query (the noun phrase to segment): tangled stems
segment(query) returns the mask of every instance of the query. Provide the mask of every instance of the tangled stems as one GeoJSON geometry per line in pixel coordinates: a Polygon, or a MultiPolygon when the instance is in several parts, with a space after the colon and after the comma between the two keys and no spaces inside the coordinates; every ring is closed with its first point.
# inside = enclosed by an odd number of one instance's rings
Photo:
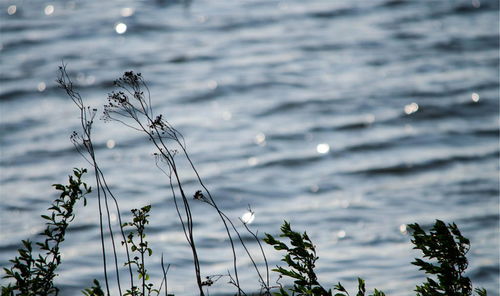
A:
{"type": "Polygon", "coordinates": [[[264,281],[250,253],[233,222],[223,213],[213,198],[210,192],[203,182],[187,151],[186,144],[182,134],[175,129],[161,114],[155,116],[151,103],[151,98],[149,90],[141,74],[130,71],[125,73],[122,77],[115,81],[116,91],[111,92],[108,96],[108,102],[105,106],[103,120],[120,122],[126,126],[146,134],[157,150],[154,154],[156,158],[156,164],[168,177],[177,213],[187,241],[192,251],[196,277],[200,295],[205,295],[202,288],[205,284],[201,277],[200,265],[193,233],[193,220],[190,203],[184,190],[175,159],[178,150],[169,148],[168,142],[178,147],[194,172],[200,185],[209,197],[205,197],[199,190],[193,197],[208,204],[216,210],[226,230],[232,252],[234,276],[233,281],[238,290],[238,295],[246,294],[241,290],[238,274],[236,248],[231,229],[236,235],[251,260],[264,287],[269,291],[269,280],[264,281]],[[183,203],[176,201],[179,195],[183,203]],[[166,164],[166,168],[161,167],[166,164]]]}
{"type": "MultiPolygon", "coordinates": [[[[289,239],[290,245],[268,234],[264,241],[279,251],[285,251],[282,261],[288,266],[272,269],[279,274],[279,279],[288,278],[294,281],[293,287],[284,287],[277,281],[278,286],[269,287],[269,271],[266,257],[258,236],[241,220],[245,228],[258,243],[265,262],[266,273],[265,280],[235,224],[217,205],[201,179],[188,154],[183,136],[159,115],[154,117],[148,90],[147,100],[140,87],[148,88],[139,73],[127,72],[115,84],[123,90],[109,95],[105,111],[105,119],[118,121],[141,132],[145,132],[158,150],[155,154],[157,161],[156,165],[168,176],[176,209],[186,238],[193,251],[193,258],[200,295],[204,295],[203,287],[209,287],[225,275],[208,275],[202,281],[200,266],[193,235],[193,218],[188,198],[184,191],[175,160],[178,150],[168,149],[166,142],[171,141],[180,147],[207,196],[199,189],[194,195],[194,200],[202,201],[215,209],[223,222],[233,250],[234,277],[229,273],[230,283],[236,286],[239,295],[247,295],[240,287],[236,265],[235,247],[231,232],[235,233],[252,263],[262,285],[259,295],[270,295],[270,289],[280,288],[274,295],[285,296],[293,295],[316,296],[350,296],[347,290],[339,283],[329,290],[320,284],[315,269],[317,259],[316,248],[307,234],[293,231],[288,221],[282,224],[280,237],[289,239]],[[182,204],[178,202],[178,193],[182,199],[182,204]],[[131,125],[126,119],[132,119],[131,125]]],[[[82,134],[74,132],[71,138],[78,152],[94,167],[98,193],[101,240],[107,295],[110,294],[107,274],[103,215],[105,210],[112,245],[118,285],[120,295],[143,296],[158,295],[165,283],[165,295],[168,296],[166,276],[170,266],[165,267],[162,254],[161,263],[163,277],[159,289],[153,289],[153,284],[147,283],[149,279],[145,263],[146,255],[151,257],[152,251],[147,244],[145,231],[151,206],[132,210],[133,221],[122,224],[117,201],[107,184],[103,173],[97,164],[91,137],[92,126],[97,110],[84,105],[82,98],[75,92],[63,64],[58,82],[80,110],[82,134]],[[126,246],[131,288],[122,294],[120,284],[115,244],[109,211],[108,198],[112,198],[116,207],[123,240],[121,244],[126,246]],[[131,266],[136,266],[142,288],[134,286],[131,266]],[[125,238],[124,227],[133,227],[132,231],[125,238]],[[129,256],[129,247],[136,256],[132,260],[129,256]]],[[[41,215],[47,222],[47,228],[42,234],[47,240],[35,244],[46,254],[35,259],[32,244],[29,240],[24,241],[18,257],[11,261],[14,265],[11,269],[4,268],[7,278],[13,278],[16,282],[2,287],[2,295],[42,295],[57,295],[59,290],[51,282],[57,276],[55,270],[61,261],[59,246],[63,241],[68,225],[74,218],[73,208],[77,200],[84,197],[91,189],[79,180],[85,170],[74,170],[75,178],[70,177],[70,186],[55,185],[56,189],[63,191],[50,208],[52,215],[41,215]]],[[[468,265],[466,255],[470,247],[470,241],[463,237],[457,226],[437,220],[428,235],[417,223],[408,225],[413,232],[412,242],[430,262],[418,258],[414,263],[429,276],[426,282],[416,288],[417,295],[426,296],[472,295],[474,291],[479,296],[487,296],[486,290],[472,287],[471,280],[463,275],[468,265]]],[[[82,293],[87,296],[105,296],[98,281],[94,279],[94,285],[82,293]]],[[[366,289],[364,280],[358,279],[357,296],[366,296],[366,289]]],[[[374,289],[372,296],[385,296],[382,291],[374,289]]]]}
{"type": "MultiPolygon", "coordinates": [[[[104,228],[102,202],[104,199],[104,203],[108,227],[113,251],[113,256],[118,287],[120,294],[122,294],[121,289],[120,278],[114,233],[111,225],[110,210],[108,200],[109,195],[114,203],[120,225],[122,225],[121,215],[117,199],[108,186],[103,173],[98,164],[95,154],[94,146],[92,140],[92,128],[97,110],[85,105],[81,96],[74,88],[73,83],[66,70],[66,66],[64,63],[59,69],[59,76],[57,82],[60,88],[64,89],[66,93],[75,104],[79,110],[80,116],[81,134],[75,131],[72,134],[70,138],[79,154],[94,168],[97,190],[101,249],[103,260],[103,267],[107,294],[110,295],[107,267],[107,257],[105,245],[104,228]]],[[[131,266],[129,266],[130,285],[134,288],[133,275],[131,266]]],[[[125,243],[127,261],[130,261],[130,257],[128,245],[129,244],[125,243]]],[[[123,241],[126,241],[124,232],[121,226],[120,231],[123,241]]]]}
{"type": "Polygon", "coordinates": [[[167,148],[165,141],[169,139],[173,139],[180,144],[182,136],[166,121],[160,115],[153,119],[153,113],[148,89],[148,99],[146,100],[141,87],[147,88],[140,74],[135,74],[132,72],[126,72],[123,76],[115,81],[115,85],[123,90],[116,92],[112,92],[108,97],[108,104],[105,106],[103,119],[107,121],[116,121],[121,123],[138,131],[145,132],[158,150],[157,157],[167,164],[169,173],[169,181],[174,197],[175,207],[182,225],[185,236],[192,251],[195,273],[200,295],[204,295],[202,285],[200,265],[193,233],[193,220],[190,205],[182,185],[174,158],[176,152],[167,148]],[[178,204],[174,186],[172,181],[172,177],[174,178],[180,195],[182,199],[182,204],[184,211],[184,216],[178,204]]]}

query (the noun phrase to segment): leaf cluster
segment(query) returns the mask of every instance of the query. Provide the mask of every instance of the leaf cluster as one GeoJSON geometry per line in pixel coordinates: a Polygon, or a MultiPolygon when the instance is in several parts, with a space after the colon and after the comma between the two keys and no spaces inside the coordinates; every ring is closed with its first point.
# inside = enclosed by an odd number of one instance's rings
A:
{"type": "Polygon", "coordinates": [[[87,288],[82,291],[83,295],[88,296],[105,296],[105,295],[100,284],[98,280],[94,279],[93,284],[94,285],[90,288],[87,288]]]}
{"type": "MultiPolygon", "coordinates": [[[[273,271],[277,272],[282,276],[291,277],[294,281],[294,285],[290,290],[293,294],[302,295],[328,295],[328,292],[318,283],[315,271],[315,264],[318,258],[315,247],[306,232],[301,234],[292,230],[289,222],[285,221],[280,229],[282,233],[278,236],[290,239],[290,245],[275,238],[271,234],[267,234],[263,241],[273,246],[277,250],[286,252],[281,261],[285,262],[289,268],[277,266],[273,271]]],[[[283,287],[280,287],[280,292],[276,295],[289,295],[283,287]]]]}
{"type": "MultiPolygon", "coordinates": [[[[446,225],[442,220],[437,220],[428,234],[417,223],[408,225],[413,232],[411,242],[415,245],[413,249],[418,249],[422,251],[424,257],[432,260],[434,262],[428,262],[417,258],[411,263],[417,266],[426,273],[435,277],[427,277],[426,282],[421,285],[416,287],[417,296],[463,296],[472,294],[472,284],[469,278],[464,276],[463,274],[468,266],[466,255],[470,248],[470,241],[463,236],[455,223],[446,225]]],[[[485,289],[475,289],[478,295],[486,295],[485,289]]]]}
{"type": "Polygon", "coordinates": [[[3,278],[12,278],[15,282],[2,287],[2,295],[12,295],[16,294],[27,295],[57,295],[59,291],[57,287],[53,285],[53,280],[57,275],[55,272],[61,261],[60,245],[65,239],[65,235],[70,222],[75,218],[74,209],[75,205],[78,200],[83,199],[85,206],[86,202],[85,195],[91,192],[91,188],[81,180],[82,175],[88,171],[85,169],[73,169],[73,176],[69,176],[69,185],[55,184],[52,186],[57,190],[61,192],[58,198],[56,198],[49,209],[50,214],[40,216],[47,221],[45,230],[39,234],[46,238],[35,244],[41,252],[35,254],[32,243],[29,239],[21,241],[23,245],[18,251],[19,255],[9,261],[14,265],[10,268],[3,268],[6,274],[3,278]]]}
{"type": "MultiPolygon", "coordinates": [[[[348,296],[350,295],[346,289],[342,286],[340,282],[338,284],[334,286],[334,290],[338,291],[333,295],[336,296],[348,296]]],[[[358,291],[356,295],[357,296],[364,296],[366,293],[365,281],[363,279],[359,278],[358,279],[358,291]]],[[[370,296],[385,296],[385,293],[376,289],[375,288],[373,294],[370,294],[370,296]]]]}
{"type": "MultiPolygon", "coordinates": [[[[281,277],[288,277],[294,279],[294,286],[288,290],[294,295],[302,296],[303,295],[328,296],[348,296],[349,294],[345,288],[339,283],[334,287],[333,291],[338,291],[334,295],[331,289],[325,289],[318,281],[315,270],[316,262],[319,258],[316,253],[316,249],[306,232],[302,233],[296,232],[292,230],[289,222],[285,221],[281,227],[281,232],[280,237],[289,238],[290,246],[284,242],[277,239],[271,235],[266,233],[264,240],[267,244],[271,245],[277,250],[286,252],[281,261],[288,265],[288,269],[283,267],[277,266],[273,271],[279,273],[281,277]]],[[[366,291],[364,280],[358,278],[358,292],[355,296],[364,296],[366,291]]],[[[273,294],[277,296],[286,296],[290,295],[287,290],[280,285],[279,292],[273,294]]],[[[373,296],[384,296],[384,293],[375,289],[373,296]]]]}
{"type": "MultiPolygon", "coordinates": [[[[145,255],[150,256],[154,253],[151,248],[150,249],[146,239],[145,226],[150,223],[148,219],[151,208],[151,204],[138,209],[132,209],[131,212],[133,216],[132,222],[127,222],[122,224],[122,227],[132,227],[133,229],[127,234],[127,243],[131,246],[130,248],[132,252],[138,254],[129,261],[124,264],[127,265],[132,265],[136,266],[139,280],[142,280],[142,291],[136,286],[134,286],[123,295],[131,295],[133,296],[138,295],[142,296],[146,295],[150,295],[153,293],[159,294],[159,290],[153,288],[153,283],[145,283],[149,281],[150,277],[145,266],[145,255]]],[[[122,241],[122,245],[124,245],[126,241],[122,241]]]]}

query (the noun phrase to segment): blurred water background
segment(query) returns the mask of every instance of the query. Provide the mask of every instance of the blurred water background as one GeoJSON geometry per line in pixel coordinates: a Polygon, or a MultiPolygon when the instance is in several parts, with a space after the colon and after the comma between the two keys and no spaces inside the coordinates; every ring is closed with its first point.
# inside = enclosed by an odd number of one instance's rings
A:
{"type": "MultiPolygon", "coordinates": [[[[72,167],[87,166],[68,140],[69,133],[78,128],[78,111],[55,83],[58,67],[63,59],[86,101],[101,110],[114,79],[127,70],[142,72],[150,87],[155,108],[184,134],[191,156],[221,207],[234,219],[244,214],[249,203],[256,214],[252,228],[276,234],[285,218],[298,230],[307,230],[319,250],[319,278],[329,287],[340,281],[352,290],[358,275],[366,279],[368,287],[381,289],[390,295],[413,295],[414,286],[423,281],[423,275],[409,263],[417,254],[411,247],[404,225],[413,221],[429,227],[436,218],[456,222],[472,243],[469,274],[476,286],[485,286],[492,295],[499,295],[499,128],[499,4],[497,0],[417,1],[298,1],[194,1],[189,4],[166,1],[1,1],[0,90],[1,155],[0,160],[1,205],[0,264],[7,267],[22,239],[35,237],[43,228],[40,217],[55,196],[51,184],[65,182],[72,167]]],[[[162,252],[170,265],[169,290],[179,296],[196,294],[191,257],[176,216],[166,180],[155,167],[151,144],[141,135],[118,124],[99,122],[94,129],[97,157],[124,211],[147,204],[153,204],[149,239],[155,252],[150,260],[152,276],[160,279],[159,257],[162,252]]],[[[62,249],[64,260],[58,281],[64,295],[76,295],[95,278],[102,278],[96,199],[92,196],[86,208],[81,207],[62,249]]],[[[217,216],[201,203],[193,206],[203,275],[224,274],[231,268],[230,250],[217,216]]],[[[260,287],[247,259],[239,260],[242,285],[250,292],[260,287]]],[[[210,289],[213,295],[234,291],[224,278],[210,289]]],[[[277,264],[281,254],[267,248],[271,265],[277,264]]],[[[187,169],[181,171],[189,185],[194,176],[187,169]]]]}

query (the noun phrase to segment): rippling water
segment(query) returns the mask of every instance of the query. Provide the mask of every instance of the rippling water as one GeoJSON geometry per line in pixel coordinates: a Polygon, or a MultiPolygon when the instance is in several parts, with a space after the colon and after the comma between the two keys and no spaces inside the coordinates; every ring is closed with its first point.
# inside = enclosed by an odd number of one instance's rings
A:
{"type": "MultiPolygon", "coordinates": [[[[142,72],[150,86],[156,110],[162,113],[185,135],[189,151],[211,192],[231,217],[242,216],[249,203],[257,214],[252,226],[261,232],[276,233],[281,222],[288,219],[296,229],[306,229],[319,248],[319,272],[324,283],[331,286],[339,281],[353,289],[357,275],[366,279],[369,289],[376,287],[392,295],[410,295],[423,276],[410,262],[416,255],[401,225],[414,222],[429,225],[437,218],[457,223],[472,243],[469,274],[476,285],[487,287],[491,295],[498,295],[499,266],[499,116],[499,5],[497,0],[449,1],[194,1],[190,6],[168,1],[1,1],[0,140],[1,223],[0,262],[5,267],[14,255],[21,239],[32,237],[43,228],[39,218],[55,195],[49,184],[63,182],[72,167],[86,166],[67,138],[78,125],[77,110],[55,85],[57,68],[63,59],[85,98],[94,106],[102,106],[115,78],[127,69],[142,72]]],[[[122,210],[152,203],[152,224],[149,237],[155,251],[151,263],[158,264],[161,251],[171,265],[169,289],[179,295],[193,295],[195,286],[189,252],[177,221],[165,180],[155,167],[148,140],[121,125],[98,122],[95,133],[98,158],[115,193],[119,196],[122,210]]],[[[72,295],[101,276],[96,202],[92,197],[87,208],[79,208],[76,220],[63,247],[64,257],[59,283],[65,295],[72,295]]],[[[232,264],[224,233],[215,214],[206,214],[207,207],[195,204],[196,230],[204,275],[226,273],[232,264]]],[[[243,286],[249,290],[259,286],[247,260],[240,260],[243,286]]],[[[213,294],[233,291],[223,278],[211,290],[213,294]]],[[[268,248],[270,263],[278,264],[279,254],[268,248]]],[[[187,170],[182,171],[189,185],[193,177],[187,170]]],[[[152,272],[159,277],[159,268],[152,272]]]]}

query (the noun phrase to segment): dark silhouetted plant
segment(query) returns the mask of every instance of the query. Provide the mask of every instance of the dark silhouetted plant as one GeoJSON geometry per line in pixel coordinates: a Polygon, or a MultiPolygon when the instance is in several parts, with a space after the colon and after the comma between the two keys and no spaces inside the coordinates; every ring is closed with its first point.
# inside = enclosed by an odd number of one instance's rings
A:
{"type": "Polygon", "coordinates": [[[215,210],[224,226],[231,247],[233,258],[233,268],[234,274],[228,273],[232,283],[237,289],[237,295],[246,294],[241,289],[238,274],[236,248],[234,236],[238,239],[250,260],[256,271],[263,290],[268,296],[269,292],[268,281],[264,279],[237,228],[230,218],[221,210],[202,180],[187,151],[186,144],[182,134],[169,123],[162,114],[156,115],[153,111],[149,89],[141,74],[129,71],[114,82],[117,89],[108,95],[108,102],[104,107],[104,119],[108,121],[115,121],[145,134],[156,149],[155,154],[157,167],[167,176],[176,209],[184,234],[192,252],[195,273],[200,295],[204,295],[203,287],[207,285],[207,281],[202,279],[199,258],[194,236],[191,206],[192,201],[185,192],[183,183],[179,174],[175,157],[179,153],[185,157],[196,176],[199,184],[205,192],[198,190],[194,195],[194,200],[205,202],[215,210]]]}
{"type": "MultiPolygon", "coordinates": [[[[286,263],[290,268],[290,270],[279,266],[273,270],[281,275],[294,279],[294,286],[289,290],[298,295],[329,295],[331,294],[318,283],[314,268],[317,258],[315,247],[308,236],[306,232],[302,234],[291,230],[290,224],[286,220],[280,229],[282,233],[280,237],[289,238],[291,246],[283,242],[276,239],[271,234],[266,234],[265,242],[271,245],[277,250],[283,250],[287,252],[283,257],[282,261],[286,263]]],[[[282,287],[278,295],[289,295],[282,287]]]]}
{"type": "MultiPolygon", "coordinates": [[[[145,134],[157,150],[154,154],[157,167],[167,176],[176,210],[186,239],[191,249],[198,291],[200,296],[205,296],[205,289],[224,276],[229,277],[229,283],[235,286],[237,295],[247,295],[240,287],[237,264],[236,247],[241,245],[254,267],[261,286],[259,295],[270,296],[273,290],[275,296],[303,295],[326,296],[351,296],[340,282],[331,289],[324,288],[319,282],[315,269],[318,258],[316,248],[307,234],[293,231],[289,223],[284,221],[279,237],[288,239],[289,243],[281,241],[269,234],[262,240],[279,251],[285,251],[282,261],[288,266],[284,267],[277,266],[273,271],[279,273],[279,279],[285,277],[293,280],[293,287],[282,286],[271,287],[267,258],[257,233],[253,232],[245,221],[240,219],[245,229],[257,242],[264,260],[265,276],[257,264],[235,224],[219,207],[203,182],[189,156],[183,136],[161,115],[153,114],[149,90],[140,73],[130,71],[114,82],[118,90],[108,95],[108,102],[104,107],[104,119],[116,121],[145,134]],[[201,201],[215,210],[225,228],[233,255],[233,272],[226,275],[211,275],[202,277],[200,262],[194,236],[191,203],[195,201],[201,201]],[[180,153],[187,161],[203,190],[199,190],[191,197],[185,192],[175,157],[180,153]]],[[[118,201],[107,185],[104,175],[97,162],[91,133],[97,109],[86,106],[79,93],[75,91],[64,64],[60,69],[59,86],[63,88],[79,109],[82,132],[73,132],[71,139],[77,150],[94,169],[95,174],[105,287],[105,292],[98,281],[94,279],[93,286],[82,291],[85,296],[99,296],[110,295],[107,267],[108,253],[106,249],[111,245],[119,295],[134,296],[159,295],[163,289],[165,296],[169,296],[167,289],[167,275],[170,265],[165,266],[161,256],[162,280],[158,288],[151,283],[146,265],[146,258],[154,254],[146,239],[146,227],[151,205],[132,210],[132,222],[122,223],[118,201]],[[109,200],[113,202],[118,218],[122,242],[127,258],[125,262],[130,278],[130,288],[122,292],[118,259],[111,220],[109,200]],[[133,266],[141,284],[134,285],[133,266]],[[131,229],[126,236],[124,231],[131,229]]],[[[36,243],[42,252],[38,257],[34,254],[32,244],[29,240],[22,241],[23,247],[18,251],[20,255],[11,261],[14,265],[9,269],[5,268],[6,278],[13,278],[15,282],[2,287],[2,295],[57,295],[59,290],[53,285],[56,267],[62,262],[58,247],[64,238],[68,225],[74,218],[73,208],[77,200],[84,197],[91,190],[80,178],[87,171],[75,169],[69,185],[53,185],[62,192],[50,209],[51,215],[41,215],[47,221],[47,229],[41,234],[46,237],[45,241],[36,243]]],[[[437,259],[437,264],[417,259],[414,263],[428,274],[438,279],[427,278],[427,282],[416,288],[417,296],[455,296],[472,294],[472,285],[469,279],[462,275],[467,267],[466,254],[470,247],[469,240],[463,237],[455,224],[446,225],[438,219],[429,235],[416,224],[408,225],[413,231],[412,243],[424,253],[424,258],[437,259]]],[[[365,281],[359,278],[357,296],[366,296],[365,281]]],[[[475,289],[478,296],[486,296],[486,289],[475,289]]],[[[383,292],[375,289],[371,296],[386,296],[383,292]]]]}
{"type": "MultiPolygon", "coordinates": [[[[122,295],[119,265],[113,228],[111,220],[109,198],[113,201],[117,215],[120,229],[119,229],[126,252],[127,262],[131,262],[128,244],[123,231],[121,213],[117,199],[109,187],[107,183],[103,172],[98,164],[92,139],[92,130],[97,109],[86,106],[83,99],[79,93],[75,90],[74,85],[66,70],[66,66],[64,63],[59,69],[59,76],[57,80],[59,87],[63,89],[79,109],[81,132],[74,131],[70,138],[76,149],[80,154],[94,169],[94,173],[96,182],[101,246],[106,293],[110,295],[107,266],[108,256],[106,249],[106,242],[108,237],[110,240],[113,254],[112,258],[115,266],[115,273],[119,294],[122,295]],[[107,228],[109,236],[105,233],[105,218],[107,221],[107,228]]],[[[133,274],[131,265],[128,265],[128,271],[130,282],[130,289],[132,290],[134,286],[133,274]]]]}
{"type": "Polygon", "coordinates": [[[105,295],[102,289],[98,280],[94,279],[93,284],[94,285],[90,288],[87,288],[82,291],[83,295],[88,296],[103,296],[105,295]]]}
{"type": "MultiPolygon", "coordinates": [[[[139,295],[144,296],[153,293],[159,294],[159,289],[153,289],[153,283],[146,283],[150,278],[145,265],[145,255],[151,256],[153,252],[151,248],[149,248],[146,238],[145,228],[149,221],[148,219],[151,206],[147,205],[139,209],[133,209],[131,210],[133,217],[132,222],[127,222],[122,225],[124,227],[131,227],[134,229],[127,234],[127,241],[130,245],[131,251],[133,253],[138,253],[138,256],[134,256],[131,261],[125,263],[125,265],[132,265],[136,267],[139,280],[142,280],[142,291],[137,287],[132,287],[132,290],[128,290],[124,295],[139,295]]],[[[122,241],[122,246],[126,242],[122,241]]]]}
{"type": "MultiPolygon", "coordinates": [[[[129,248],[130,240],[125,237],[124,228],[126,224],[122,223],[121,215],[117,199],[107,184],[104,174],[98,164],[92,139],[92,129],[97,109],[85,105],[84,101],[80,94],[75,90],[73,83],[66,70],[66,64],[59,67],[60,73],[57,81],[60,87],[65,90],[67,94],[72,100],[78,108],[80,112],[81,128],[81,132],[73,132],[71,139],[78,152],[85,158],[94,169],[97,186],[97,195],[99,215],[99,225],[101,237],[101,244],[105,285],[107,294],[110,294],[110,284],[108,280],[107,263],[109,254],[106,251],[106,246],[111,242],[112,252],[112,258],[114,262],[116,275],[116,283],[120,295],[122,295],[122,290],[120,278],[120,271],[113,229],[110,216],[110,206],[108,200],[111,198],[114,203],[119,222],[120,231],[122,238],[122,244],[125,248],[127,257],[126,264],[130,278],[130,288],[126,292],[136,294],[139,288],[134,283],[134,279],[132,270],[133,262],[136,262],[140,266],[141,263],[131,259],[129,248]],[[104,220],[107,220],[107,233],[106,233],[104,220]]],[[[179,185],[186,212],[188,223],[182,223],[188,230],[184,232],[189,234],[187,237],[192,246],[194,255],[195,269],[199,272],[199,262],[192,237],[192,219],[189,204],[180,184],[179,185]]],[[[131,72],[126,72],[122,79],[117,80],[117,86],[121,82],[131,86],[135,88],[139,87],[140,79],[136,75],[131,72]]],[[[136,115],[142,111],[138,109],[129,108],[126,102],[116,96],[117,100],[123,104],[119,105],[134,114],[134,118],[139,119],[136,115]]],[[[168,271],[168,265],[166,269],[162,260],[163,279],[160,289],[164,283],[166,292],[167,284],[166,275],[168,271]]],[[[200,289],[200,295],[202,295],[201,284],[201,280],[197,272],[197,277],[200,289]]],[[[160,124],[160,120],[156,120],[154,125],[150,127],[151,129],[158,124],[160,124]]],[[[149,288],[144,285],[143,279],[142,292],[149,288]]],[[[144,264],[141,269],[145,270],[144,264]]],[[[135,95],[140,95],[137,91],[135,95]]],[[[111,106],[107,106],[106,111],[111,106]]],[[[138,250],[136,244],[135,251],[138,250]]],[[[176,172],[175,165],[173,170],[176,172]]],[[[153,111],[148,107],[151,112],[153,111]]]]}
{"type": "Polygon", "coordinates": [[[2,288],[2,295],[58,295],[59,290],[53,283],[53,279],[58,275],[54,272],[61,263],[60,245],[65,239],[66,232],[70,222],[75,218],[74,208],[76,203],[81,199],[86,203],[85,195],[91,192],[91,188],[81,180],[82,175],[87,172],[86,169],[73,169],[73,176],[69,176],[69,185],[55,184],[52,186],[57,190],[61,192],[59,196],[48,210],[50,211],[49,215],[41,215],[42,218],[47,221],[45,230],[40,235],[45,237],[44,241],[35,243],[41,251],[38,255],[34,253],[32,242],[29,240],[22,240],[23,246],[18,250],[19,256],[9,261],[14,264],[10,269],[4,268],[6,274],[3,278],[11,278],[15,280],[15,284],[9,284],[2,288]]]}
{"type": "MultiPolygon", "coordinates": [[[[325,289],[318,281],[315,270],[316,262],[319,258],[316,253],[316,249],[306,232],[302,233],[296,232],[291,229],[290,223],[285,220],[280,229],[281,231],[280,237],[289,239],[290,245],[277,239],[270,234],[266,234],[264,241],[268,244],[272,245],[276,250],[286,252],[281,261],[288,265],[288,269],[283,267],[277,266],[273,271],[279,273],[281,277],[288,277],[294,280],[294,286],[288,289],[294,295],[302,296],[303,295],[330,296],[339,296],[350,295],[339,282],[334,288],[338,293],[333,294],[331,289],[325,289]]],[[[364,280],[358,278],[358,291],[357,296],[364,296],[366,291],[364,280]]],[[[286,296],[290,295],[285,287],[280,285],[279,290],[275,295],[280,296],[286,296]]],[[[375,289],[373,296],[381,296],[385,295],[384,293],[375,289]]]]}
{"type": "MultiPolygon", "coordinates": [[[[334,286],[334,290],[338,291],[333,295],[336,296],[348,296],[350,295],[347,291],[341,284],[342,283],[339,283],[334,286]]],[[[357,296],[364,296],[366,293],[365,282],[362,278],[358,278],[358,291],[356,295],[357,296]]],[[[373,294],[370,294],[370,296],[385,296],[385,293],[376,289],[375,288],[373,294]]]]}
{"type": "MultiPolygon", "coordinates": [[[[203,287],[207,286],[219,275],[210,275],[205,277],[209,280],[202,280],[200,262],[194,236],[193,219],[191,208],[192,199],[186,193],[180,176],[175,158],[180,151],[197,177],[198,183],[203,188],[204,193],[200,190],[195,193],[194,200],[204,202],[213,208],[219,216],[226,230],[233,256],[233,269],[234,273],[228,272],[230,283],[236,286],[238,295],[246,294],[241,290],[237,266],[236,247],[233,236],[235,235],[241,244],[255,269],[265,295],[270,295],[269,279],[267,265],[267,260],[263,254],[266,271],[266,280],[262,275],[246,244],[232,220],[220,209],[199,175],[187,151],[186,144],[183,137],[161,114],[157,115],[153,112],[149,90],[140,73],[129,71],[115,81],[115,85],[118,89],[108,95],[108,102],[104,107],[104,113],[103,120],[108,121],[117,121],[135,130],[145,133],[157,150],[155,154],[157,167],[167,176],[176,209],[184,234],[192,252],[196,279],[200,295],[205,295],[203,287]]],[[[74,132],[71,138],[77,149],[81,154],[95,169],[99,210],[99,220],[103,260],[104,278],[108,295],[109,287],[107,269],[106,235],[104,229],[104,219],[107,218],[108,230],[113,252],[118,289],[121,295],[121,288],[117,256],[112,226],[110,220],[108,201],[108,196],[113,199],[120,224],[122,225],[120,212],[116,198],[107,186],[104,175],[97,162],[91,135],[92,127],[97,109],[85,105],[81,96],[75,89],[64,64],[60,68],[59,86],[63,88],[79,109],[82,129],[81,133],[74,132]],[[100,207],[103,202],[104,208],[100,207]]],[[[131,262],[127,240],[121,227],[122,236],[127,252],[127,262],[131,262]]],[[[134,289],[132,272],[129,263],[130,290],[134,289]]],[[[259,244],[258,236],[252,235],[259,244]]],[[[245,225],[246,229],[251,233],[250,229],[245,225]]]]}
{"type": "MultiPolygon", "coordinates": [[[[412,232],[414,249],[420,249],[424,255],[424,257],[438,262],[428,262],[417,258],[411,263],[417,266],[426,273],[437,278],[437,281],[431,277],[428,277],[426,282],[421,285],[416,287],[417,296],[464,296],[473,294],[472,284],[469,278],[464,276],[463,274],[468,266],[468,262],[466,255],[470,248],[470,241],[463,236],[455,223],[446,225],[442,220],[436,220],[428,235],[417,223],[408,225],[412,232]]],[[[476,289],[475,292],[479,295],[486,295],[486,290],[482,289],[476,289]]]]}

